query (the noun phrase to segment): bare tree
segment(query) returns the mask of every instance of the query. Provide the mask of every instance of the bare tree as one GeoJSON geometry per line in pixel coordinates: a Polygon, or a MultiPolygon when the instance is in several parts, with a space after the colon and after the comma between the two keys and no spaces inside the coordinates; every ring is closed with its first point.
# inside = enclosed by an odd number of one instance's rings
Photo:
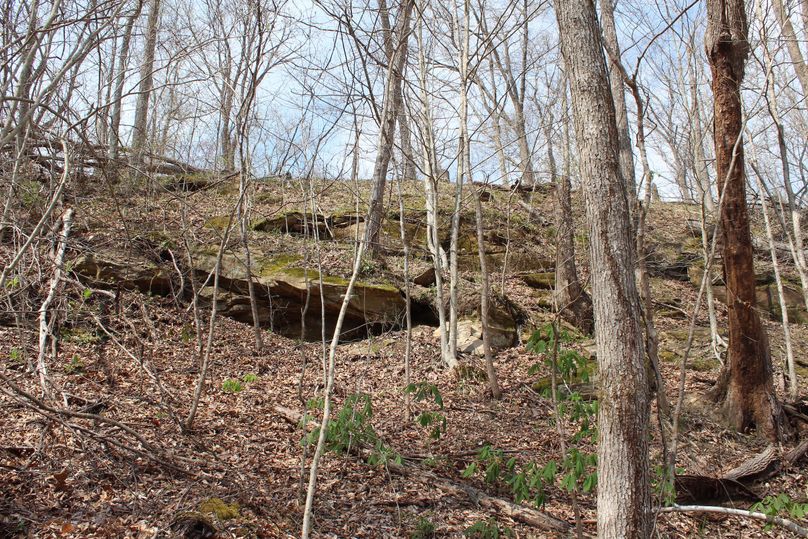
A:
{"type": "Polygon", "coordinates": [[[555,5],[564,60],[570,83],[577,142],[590,232],[590,250],[595,330],[601,390],[599,414],[598,467],[598,536],[604,538],[645,538],[651,535],[651,516],[648,454],[649,420],[649,388],[641,323],[642,317],[634,275],[635,261],[628,191],[620,169],[620,143],[598,21],[592,0],[558,0],[555,5]]]}
{"type": "MultiPolygon", "coordinates": [[[[571,160],[569,121],[562,122],[563,172],[558,175],[553,142],[555,136],[550,127],[556,122],[551,109],[548,108],[546,130],[547,157],[551,178],[556,190],[556,204],[555,208],[556,236],[555,300],[561,314],[564,318],[587,334],[591,334],[594,328],[592,300],[580,284],[575,259],[574,226],[571,199],[571,160]]],[[[566,78],[561,91],[563,102],[562,113],[566,118],[568,114],[566,78]]]]}
{"type": "MultiPolygon", "coordinates": [[[[403,0],[398,15],[395,33],[395,49],[391,55],[387,71],[383,105],[379,129],[380,129],[372,180],[373,186],[368,213],[366,233],[366,242],[372,253],[379,254],[379,237],[384,215],[384,199],[388,168],[393,150],[396,121],[401,107],[401,92],[402,79],[408,48],[407,44],[410,34],[410,22],[415,0],[403,0]]],[[[380,6],[386,12],[386,5],[383,0],[380,6]]]]}
{"type": "Polygon", "coordinates": [[[121,114],[124,89],[129,60],[131,38],[136,20],[139,18],[143,4],[143,0],[138,0],[134,12],[127,18],[118,53],[117,64],[117,73],[115,77],[114,92],[111,105],[110,122],[110,126],[108,134],[108,154],[111,160],[115,161],[118,157],[120,142],[120,134],[121,114]]]}
{"type": "Polygon", "coordinates": [[[621,174],[627,185],[627,190],[632,218],[636,220],[634,213],[637,202],[637,189],[635,181],[635,168],[626,105],[624,80],[619,62],[621,51],[617,35],[614,17],[614,6],[615,0],[600,0],[602,23],[603,42],[609,53],[608,57],[609,67],[609,79],[618,129],[620,166],[621,174]]]}
{"type": "Polygon", "coordinates": [[[146,148],[148,133],[148,119],[149,101],[153,89],[154,67],[155,55],[160,14],[161,0],[151,0],[146,32],[146,38],[144,46],[144,55],[141,67],[140,81],[132,131],[132,158],[134,167],[140,167],[146,148]]]}

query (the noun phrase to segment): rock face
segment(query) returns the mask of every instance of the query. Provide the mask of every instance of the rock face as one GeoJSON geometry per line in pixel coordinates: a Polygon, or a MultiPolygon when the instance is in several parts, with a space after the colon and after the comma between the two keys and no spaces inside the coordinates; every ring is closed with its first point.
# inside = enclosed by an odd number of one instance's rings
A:
{"type": "Polygon", "coordinates": [[[71,266],[73,271],[83,280],[89,284],[101,288],[111,288],[116,286],[126,289],[136,289],[146,293],[161,295],[167,295],[174,291],[179,292],[178,285],[174,283],[171,272],[157,264],[144,258],[131,257],[109,252],[98,252],[83,255],[73,261],[71,266]]]}
{"type": "MultiPolygon", "coordinates": [[[[773,274],[756,274],[756,300],[758,308],[768,314],[771,320],[782,321],[781,307],[778,293],[773,274]]],[[[799,288],[784,282],[784,297],[790,322],[808,323],[808,310],[806,310],[804,300],[799,288]]],[[[726,288],[723,284],[723,280],[719,268],[712,273],[713,292],[716,299],[726,304],[727,298],[726,288]]],[[[688,269],[691,283],[696,287],[700,287],[704,272],[703,268],[695,265],[688,269]]]]}
{"type": "MultiPolygon", "coordinates": [[[[262,326],[269,327],[289,337],[320,340],[324,329],[327,340],[332,336],[349,280],[292,267],[297,259],[290,257],[269,258],[253,255],[252,273],[259,301],[259,320],[262,326]],[[323,313],[326,321],[323,328],[323,313]]],[[[358,338],[400,325],[406,309],[405,300],[397,287],[389,284],[380,284],[357,281],[347,307],[342,332],[343,339],[358,338]]],[[[241,257],[229,252],[223,255],[219,280],[219,307],[222,314],[244,322],[252,322],[246,267],[241,257]]],[[[215,268],[216,253],[203,251],[193,254],[195,275],[198,280],[206,280],[215,268]]],[[[212,300],[212,290],[205,290],[204,297],[212,300]]]]}

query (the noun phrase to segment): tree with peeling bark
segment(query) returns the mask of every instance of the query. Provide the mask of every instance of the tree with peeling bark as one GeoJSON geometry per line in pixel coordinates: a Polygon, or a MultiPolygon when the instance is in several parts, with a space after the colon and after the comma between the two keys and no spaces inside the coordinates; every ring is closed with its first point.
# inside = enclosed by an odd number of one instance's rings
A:
{"type": "Polygon", "coordinates": [[[593,0],[558,0],[555,5],[563,56],[570,84],[576,135],[590,236],[590,250],[597,358],[600,377],[600,389],[598,456],[598,536],[602,538],[645,538],[651,535],[651,510],[648,453],[649,425],[649,386],[641,322],[642,318],[639,297],[634,277],[635,260],[628,192],[620,170],[619,138],[600,29],[593,0]]]}
{"type": "Polygon", "coordinates": [[[728,357],[711,397],[719,403],[729,423],[740,432],[755,430],[772,441],[782,439],[784,425],[783,414],[773,387],[772,365],[766,331],[756,311],[756,295],[752,240],[746,198],[746,182],[742,130],[743,124],[740,88],[749,51],[747,14],[744,0],[707,0],[707,30],[705,34],[705,48],[713,76],[712,85],[714,101],[714,132],[717,187],[721,198],[720,223],[723,240],[723,261],[727,295],[729,336],[728,357]]]}

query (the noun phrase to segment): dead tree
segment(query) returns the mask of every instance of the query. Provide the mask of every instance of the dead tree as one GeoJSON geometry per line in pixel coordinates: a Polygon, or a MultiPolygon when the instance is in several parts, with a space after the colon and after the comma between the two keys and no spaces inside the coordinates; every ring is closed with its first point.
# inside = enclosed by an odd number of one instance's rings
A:
{"type": "Polygon", "coordinates": [[[755,429],[771,441],[782,438],[783,413],[773,388],[772,368],[767,334],[756,311],[756,294],[752,244],[747,206],[742,130],[743,123],[740,88],[749,51],[747,17],[743,0],[708,0],[705,46],[713,77],[712,84],[714,100],[714,129],[717,187],[723,202],[720,211],[720,223],[723,240],[723,259],[727,298],[729,334],[728,359],[710,396],[720,404],[728,420],[740,433],[755,429]]]}

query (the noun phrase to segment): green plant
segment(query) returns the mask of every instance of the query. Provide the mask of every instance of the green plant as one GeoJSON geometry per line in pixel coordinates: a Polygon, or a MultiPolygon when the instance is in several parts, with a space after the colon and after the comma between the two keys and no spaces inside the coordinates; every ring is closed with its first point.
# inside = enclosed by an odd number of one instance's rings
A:
{"type": "MultiPolygon", "coordinates": [[[[573,348],[561,346],[577,341],[577,335],[563,330],[559,331],[554,324],[548,324],[533,333],[527,344],[528,350],[542,356],[544,364],[552,370],[557,378],[556,387],[561,386],[567,389],[567,392],[556,391],[556,402],[558,418],[565,418],[578,427],[571,439],[573,445],[567,449],[560,463],[555,465],[560,478],[560,487],[570,492],[579,490],[589,493],[597,484],[597,457],[595,453],[581,451],[575,445],[586,439],[595,442],[597,437],[596,419],[598,411],[598,400],[586,400],[580,393],[572,389],[576,383],[587,383],[590,379],[589,361],[573,348]]],[[[534,375],[539,370],[539,365],[533,365],[529,372],[534,375]]],[[[545,393],[552,393],[552,387],[546,388],[545,393]]]]}
{"type": "Polygon", "coordinates": [[[431,401],[437,406],[439,411],[425,411],[421,412],[416,416],[415,421],[421,426],[425,428],[431,427],[430,438],[437,440],[446,432],[447,423],[445,415],[441,412],[444,408],[442,396],[436,385],[426,382],[410,383],[405,389],[405,393],[413,394],[416,402],[431,401]]]}
{"type": "Polygon", "coordinates": [[[71,359],[64,367],[64,372],[69,375],[82,373],[85,367],[85,364],[77,354],[74,354],[71,359]]]}
{"type": "MultiPolygon", "coordinates": [[[[804,503],[793,500],[785,493],[767,496],[762,500],[754,504],[750,510],[761,512],[771,517],[779,516],[785,514],[795,519],[800,520],[804,519],[808,513],[808,503],[804,503]]],[[[771,529],[772,524],[768,523],[765,528],[767,530],[771,529]]]]}
{"type": "Polygon", "coordinates": [[[42,186],[39,182],[32,179],[20,181],[18,184],[18,195],[23,207],[29,209],[41,205],[45,202],[45,199],[41,192],[42,190],[42,186]]]}
{"type": "Polygon", "coordinates": [[[480,520],[468,528],[463,532],[464,536],[475,539],[498,539],[501,537],[513,537],[515,536],[512,530],[507,527],[500,528],[497,522],[493,517],[487,520],[480,520]]]}
{"type": "Polygon", "coordinates": [[[359,274],[364,275],[370,275],[375,271],[376,267],[375,263],[371,257],[367,256],[362,258],[360,265],[359,274]]]}
{"type": "MultiPolygon", "coordinates": [[[[373,414],[371,400],[369,394],[351,394],[346,400],[343,406],[328,423],[326,428],[325,449],[337,453],[346,454],[357,448],[369,448],[368,465],[385,464],[390,461],[401,464],[401,456],[381,441],[370,422],[373,414]]],[[[302,439],[303,445],[316,445],[320,431],[319,426],[302,439]]],[[[323,405],[322,399],[313,399],[309,401],[309,409],[321,409],[323,405]]],[[[312,419],[307,413],[303,420],[306,424],[312,419]]]]}
{"type": "Polygon", "coordinates": [[[193,339],[194,333],[193,326],[187,323],[183,325],[181,330],[180,337],[184,344],[188,344],[193,339]]]}
{"type": "Polygon", "coordinates": [[[245,383],[253,383],[257,381],[259,377],[255,374],[251,373],[246,373],[248,374],[243,375],[242,380],[245,383]]]}
{"type": "Polygon", "coordinates": [[[434,537],[436,529],[435,525],[426,517],[419,517],[411,534],[410,535],[410,539],[430,539],[434,537]]]}
{"type": "MultiPolygon", "coordinates": [[[[669,480],[666,467],[661,465],[656,465],[653,470],[653,475],[651,479],[651,483],[654,494],[658,497],[663,505],[670,505],[676,502],[676,491],[673,481],[669,480]]],[[[676,467],[675,473],[678,474],[684,473],[684,468],[676,467]]]]}
{"type": "Polygon", "coordinates": [[[222,384],[222,390],[226,393],[238,393],[244,390],[244,386],[240,380],[234,379],[225,379],[222,384]]]}
{"type": "Polygon", "coordinates": [[[515,503],[520,503],[525,500],[531,500],[538,508],[546,502],[545,491],[545,485],[552,483],[557,474],[558,464],[552,460],[543,466],[532,462],[522,463],[513,456],[507,459],[504,452],[489,445],[484,445],[478,452],[475,458],[465,469],[461,475],[465,478],[469,478],[482,471],[485,482],[493,485],[500,484],[509,487],[515,503]]]}
{"type": "Polygon", "coordinates": [[[18,348],[15,347],[10,350],[9,355],[9,359],[11,364],[17,366],[22,365],[23,362],[22,351],[18,348]]]}

